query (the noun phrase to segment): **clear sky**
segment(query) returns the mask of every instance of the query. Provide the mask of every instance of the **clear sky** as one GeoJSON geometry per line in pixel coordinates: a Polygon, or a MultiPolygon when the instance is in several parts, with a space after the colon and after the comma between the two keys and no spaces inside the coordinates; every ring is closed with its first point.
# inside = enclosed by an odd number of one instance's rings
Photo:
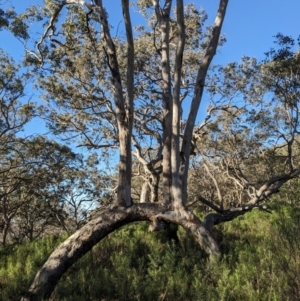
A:
{"type": "MultiPolygon", "coordinates": [[[[236,61],[243,55],[247,55],[252,57],[262,58],[264,53],[272,46],[274,40],[273,36],[279,32],[297,38],[300,34],[300,1],[298,0],[229,0],[229,3],[223,28],[223,32],[227,38],[227,42],[222,48],[214,59],[214,63],[220,63],[225,64],[231,61],[236,61]]],[[[213,22],[213,14],[219,1],[215,0],[202,0],[194,2],[200,4],[207,12],[210,18],[209,22],[213,22]]]]}

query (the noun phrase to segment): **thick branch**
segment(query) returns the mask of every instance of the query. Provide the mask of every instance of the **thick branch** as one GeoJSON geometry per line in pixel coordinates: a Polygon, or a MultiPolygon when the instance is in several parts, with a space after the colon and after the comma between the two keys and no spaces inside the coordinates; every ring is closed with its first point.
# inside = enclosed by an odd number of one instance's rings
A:
{"type": "Polygon", "coordinates": [[[290,180],[299,176],[300,174],[300,167],[290,172],[290,173],[274,177],[265,182],[256,193],[256,196],[249,201],[248,204],[256,204],[267,198],[273,194],[279,192],[279,188],[284,184],[290,180]]]}
{"type": "Polygon", "coordinates": [[[130,207],[121,207],[109,209],[101,213],[71,236],[52,253],[42,268],[37,274],[29,290],[28,294],[21,299],[23,301],[34,301],[49,298],[59,280],[69,267],[82,257],[86,253],[96,244],[110,233],[124,225],[137,221],[154,221],[161,218],[161,219],[181,225],[186,229],[191,231],[195,235],[198,242],[208,254],[216,255],[220,252],[218,245],[211,235],[194,215],[189,213],[189,219],[172,212],[168,212],[161,205],[145,203],[143,204],[135,204],[130,207]]]}
{"type": "Polygon", "coordinates": [[[210,232],[203,225],[198,218],[192,213],[188,211],[185,211],[185,214],[181,214],[177,211],[171,211],[167,212],[163,212],[153,217],[154,222],[157,220],[163,220],[177,224],[183,226],[187,230],[191,231],[195,238],[199,244],[208,254],[212,255],[216,255],[220,252],[218,244],[212,236],[210,232]]]}
{"type": "MultiPolygon", "coordinates": [[[[102,30],[102,36],[104,44],[104,50],[107,56],[108,63],[111,73],[112,84],[116,109],[116,113],[119,132],[120,152],[119,177],[117,197],[117,203],[121,205],[125,203],[127,206],[131,206],[131,184],[132,168],[131,145],[133,102],[133,86],[128,88],[128,97],[127,101],[124,99],[121,78],[115,45],[111,36],[106,13],[101,0],[96,0],[96,6],[95,8],[98,12],[102,30]]],[[[128,62],[133,63],[133,59],[134,53],[132,37],[131,26],[128,8],[128,2],[124,0],[122,3],[126,26],[126,29],[128,41],[128,62]]],[[[130,66],[128,71],[130,76],[129,82],[133,83],[133,66],[130,66]]]]}
{"type": "Polygon", "coordinates": [[[223,199],[221,191],[217,180],[210,171],[209,168],[206,163],[203,163],[204,167],[206,170],[209,176],[212,180],[216,188],[219,202],[221,209],[223,209],[223,199]]]}
{"type": "Polygon", "coordinates": [[[205,82],[206,75],[211,62],[216,52],[223,22],[225,17],[227,5],[229,0],[221,0],[219,6],[212,34],[207,50],[200,67],[199,68],[193,97],[190,110],[185,128],[182,146],[181,152],[184,154],[185,160],[183,163],[182,175],[183,181],[183,201],[185,201],[187,196],[187,176],[189,165],[189,159],[191,143],[192,136],[196,118],[201,101],[203,93],[205,82]]]}
{"type": "Polygon", "coordinates": [[[93,6],[87,3],[83,0],[63,0],[57,7],[52,16],[50,19],[49,23],[44,32],[38,43],[37,41],[36,47],[38,54],[38,55],[35,53],[31,51],[27,50],[28,53],[33,55],[38,59],[41,64],[43,64],[43,56],[40,49],[41,46],[47,36],[49,32],[54,30],[54,25],[57,19],[59,14],[65,5],[73,4],[77,4],[88,7],[90,10],[93,6]]]}
{"type": "Polygon", "coordinates": [[[133,110],[134,87],[134,43],[132,29],[130,14],[129,9],[129,1],[127,0],[122,0],[122,4],[124,20],[125,22],[127,41],[127,97],[128,95],[127,103],[129,108],[132,113],[133,110]]]}
{"type": "Polygon", "coordinates": [[[214,226],[220,223],[230,221],[256,208],[269,212],[265,205],[258,204],[269,197],[273,194],[279,192],[279,188],[285,183],[290,180],[300,175],[300,167],[288,174],[286,174],[272,178],[265,182],[257,192],[255,197],[245,204],[236,208],[231,208],[228,210],[223,210],[209,201],[201,197],[197,199],[217,212],[215,213],[211,213],[206,216],[204,220],[203,224],[210,232],[214,226]]]}

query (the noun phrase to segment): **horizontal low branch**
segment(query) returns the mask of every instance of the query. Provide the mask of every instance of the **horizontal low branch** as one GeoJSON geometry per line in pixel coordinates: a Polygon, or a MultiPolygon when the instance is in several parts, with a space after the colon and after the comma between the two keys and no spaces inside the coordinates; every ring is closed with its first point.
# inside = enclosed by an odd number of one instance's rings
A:
{"type": "Polygon", "coordinates": [[[221,223],[231,221],[238,217],[243,215],[253,210],[254,209],[259,209],[270,213],[272,212],[268,210],[266,205],[252,204],[254,205],[246,205],[235,208],[231,208],[227,210],[224,210],[220,212],[213,213],[209,213],[204,219],[203,224],[208,231],[212,231],[213,226],[217,225],[221,223]]]}
{"type": "Polygon", "coordinates": [[[217,212],[209,213],[204,219],[203,224],[208,231],[212,231],[213,227],[221,223],[231,221],[239,216],[246,214],[246,213],[251,211],[254,209],[258,209],[271,213],[271,211],[267,209],[267,206],[256,203],[257,204],[250,204],[250,203],[242,205],[238,207],[234,207],[227,209],[223,210],[218,206],[214,204],[210,201],[201,196],[196,196],[195,201],[199,201],[212,209],[217,212]]]}
{"type": "Polygon", "coordinates": [[[200,201],[202,203],[206,205],[217,212],[221,213],[225,210],[223,210],[218,206],[209,201],[203,197],[201,196],[197,196],[196,199],[196,201],[200,201]]]}

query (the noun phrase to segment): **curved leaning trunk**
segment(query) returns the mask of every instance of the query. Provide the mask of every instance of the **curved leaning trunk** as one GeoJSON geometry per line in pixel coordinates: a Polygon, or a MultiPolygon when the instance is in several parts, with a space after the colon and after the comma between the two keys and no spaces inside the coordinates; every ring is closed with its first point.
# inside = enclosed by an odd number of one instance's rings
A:
{"type": "Polygon", "coordinates": [[[37,274],[26,296],[22,297],[21,301],[30,301],[41,300],[49,298],[58,282],[67,269],[89,251],[95,245],[110,233],[127,224],[138,221],[149,221],[153,222],[159,218],[171,222],[181,225],[187,230],[191,231],[196,237],[196,239],[204,250],[208,253],[214,255],[219,253],[218,245],[210,233],[192,213],[189,213],[190,219],[182,216],[178,216],[173,212],[169,212],[157,204],[143,203],[145,204],[135,204],[130,207],[120,207],[109,209],[88,223],[71,236],[64,242],[56,248],[42,267],[37,274]]]}

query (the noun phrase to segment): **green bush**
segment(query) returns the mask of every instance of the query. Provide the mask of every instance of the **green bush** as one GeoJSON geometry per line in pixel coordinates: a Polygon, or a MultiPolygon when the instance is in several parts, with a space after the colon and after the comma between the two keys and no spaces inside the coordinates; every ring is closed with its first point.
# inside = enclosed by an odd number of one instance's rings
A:
{"type": "MultiPolygon", "coordinates": [[[[221,244],[224,256],[217,262],[211,262],[199,248],[192,236],[181,228],[177,230],[178,239],[170,239],[168,232],[148,233],[146,223],[133,224],[125,227],[109,236],[101,242],[73,266],[69,270],[60,281],[54,293],[53,300],[78,301],[95,300],[141,300],[145,301],[160,300],[209,300],[214,301],[253,300],[300,300],[300,243],[298,238],[300,231],[300,209],[287,205],[281,209],[275,204],[273,214],[255,211],[230,222],[220,225],[214,231],[221,244]]],[[[35,274],[57,244],[64,239],[47,238],[39,241],[0,250],[0,277],[1,301],[19,300],[22,292],[27,289],[35,274]]]]}
{"type": "Polygon", "coordinates": [[[5,248],[0,247],[0,301],[10,301],[19,300],[22,293],[28,289],[30,284],[38,270],[43,264],[54,249],[59,243],[66,239],[66,235],[59,238],[49,237],[39,241],[35,241],[30,243],[26,243],[22,245],[9,246],[5,248]]]}

